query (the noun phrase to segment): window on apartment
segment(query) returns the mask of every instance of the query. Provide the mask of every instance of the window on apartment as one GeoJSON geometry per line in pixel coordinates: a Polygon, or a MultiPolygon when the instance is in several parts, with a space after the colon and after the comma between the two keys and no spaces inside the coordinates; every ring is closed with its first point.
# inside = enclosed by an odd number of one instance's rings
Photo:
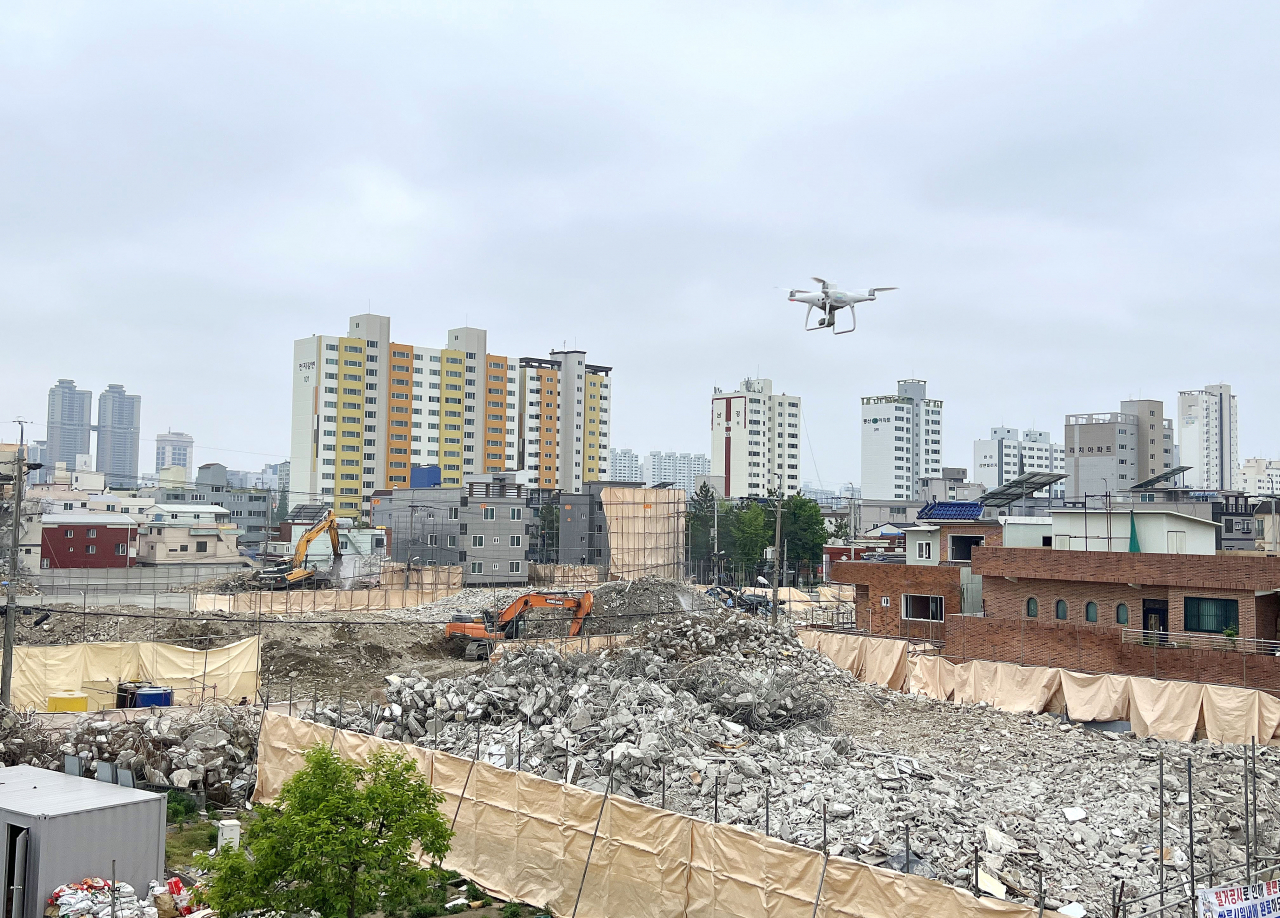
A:
{"type": "Polygon", "coordinates": [[[1096,602],[1091,601],[1086,603],[1085,612],[1085,617],[1087,622],[1096,623],[1098,620],[1098,608],[1096,602]]]}
{"type": "Polygon", "coordinates": [[[1116,606],[1115,615],[1116,623],[1120,625],[1128,625],[1129,613],[1127,604],[1121,603],[1116,606]]]}
{"type": "Polygon", "coordinates": [[[483,508],[483,520],[496,520],[496,507],[487,506],[483,508]]]}
{"type": "Polygon", "coordinates": [[[1223,599],[1192,597],[1184,597],[1184,630],[1190,632],[1199,632],[1220,634],[1228,628],[1239,630],[1238,601],[1233,599],[1223,599]]]}
{"type": "Polygon", "coordinates": [[[448,519],[453,520],[459,520],[459,507],[449,507],[448,519]]]}
{"type": "Polygon", "coordinates": [[[517,574],[521,572],[522,561],[509,561],[509,573],[517,574]]]}
{"type": "Polygon", "coordinates": [[[931,556],[932,542],[925,540],[921,540],[917,545],[917,558],[920,560],[930,560],[931,556]]]}
{"type": "Polygon", "coordinates": [[[186,544],[182,544],[179,548],[180,553],[181,552],[186,552],[189,550],[189,546],[186,544]]]}
{"type": "Polygon", "coordinates": [[[74,530],[70,529],[66,529],[64,533],[64,537],[69,538],[74,538],[74,530]]]}
{"type": "Polygon", "coordinates": [[[521,547],[522,543],[522,536],[518,535],[510,535],[510,547],[521,547]]]}
{"type": "Polygon", "coordinates": [[[484,545],[484,535],[473,535],[471,538],[471,544],[473,548],[482,548],[484,545]]]}
{"type": "Polygon", "coordinates": [[[85,550],[87,554],[96,554],[96,545],[88,545],[85,550]]]}
{"type": "Polygon", "coordinates": [[[116,555],[121,556],[125,556],[127,553],[127,543],[120,543],[115,546],[115,551],[116,555]]]}
{"type": "Polygon", "coordinates": [[[195,551],[198,553],[206,553],[208,550],[208,542],[203,540],[198,540],[195,544],[195,551]]]}
{"type": "Polygon", "coordinates": [[[522,508],[518,507],[510,508],[510,519],[513,521],[518,521],[522,519],[522,508]]]}
{"type": "Polygon", "coordinates": [[[1055,604],[1055,618],[1059,620],[1066,620],[1068,617],[1068,607],[1066,601],[1062,599],[1058,599],[1055,604]]]}
{"type": "Polygon", "coordinates": [[[97,538],[97,529],[95,528],[88,529],[86,534],[88,538],[97,538]]]}
{"type": "Polygon", "coordinates": [[[473,561],[470,565],[470,572],[473,574],[484,574],[483,561],[473,561]]]}
{"type": "Polygon", "coordinates": [[[1033,618],[1038,617],[1038,600],[1034,597],[1029,597],[1026,602],[1026,616],[1033,618]]]}

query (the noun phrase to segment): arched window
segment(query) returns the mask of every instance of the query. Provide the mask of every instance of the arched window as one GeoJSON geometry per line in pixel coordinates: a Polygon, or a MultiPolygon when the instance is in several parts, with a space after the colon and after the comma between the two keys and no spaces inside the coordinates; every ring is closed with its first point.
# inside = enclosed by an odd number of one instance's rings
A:
{"type": "Polygon", "coordinates": [[[1098,619],[1098,608],[1095,602],[1090,601],[1086,604],[1085,615],[1087,622],[1096,623],[1098,619]]]}
{"type": "Polygon", "coordinates": [[[1128,625],[1129,610],[1125,603],[1121,603],[1116,606],[1116,623],[1122,625],[1128,625]]]}
{"type": "Polygon", "coordinates": [[[1026,600],[1026,611],[1027,617],[1037,617],[1038,613],[1038,603],[1036,598],[1031,597],[1026,600]]]}
{"type": "Polygon", "coordinates": [[[1055,608],[1055,617],[1059,620],[1066,620],[1068,616],[1068,608],[1065,600],[1060,599],[1056,601],[1055,608]]]}

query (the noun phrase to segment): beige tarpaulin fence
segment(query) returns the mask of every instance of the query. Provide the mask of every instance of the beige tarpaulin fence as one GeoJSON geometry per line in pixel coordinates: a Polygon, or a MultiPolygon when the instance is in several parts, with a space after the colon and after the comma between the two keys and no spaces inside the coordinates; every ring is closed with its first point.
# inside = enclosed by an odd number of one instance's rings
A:
{"type": "Polygon", "coordinates": [[[683,489],[604,487],[600,493],[608,530],[610,579],[629,580],[647,576],[682,579],[684,574],[684,527],[686,507],[686,495],[683,489]]]}
{"type": "Polygon", "coordinates": [[[260,639],[254,636],[223,647],[198,650],[157,642],[116,642],[45,646],[15,646],[15,670],[11,694],[16,707],[45,711],[50,693],[64,691],[85,692],[90,710],[114,707],[118,683],[140,681],[174,688],[174,705],[188,705],[215,698],[256,698],[260,639]]]}
{"type": "Polygon", "coordinates": [[[956,664],[934,655],[911,654],[907,641],[810,630],[799,633],[803,644],[821,652],[862,681],[877,683],[900,691],[920,693],[933,698],[963,702],[985,701],[1004,710],[1029,713],[1064,712],[1077,721],[1129,720],[1137,735],[1186,741],[1202,736],[1221,743],[1247,743],[1251,740],[1280,746],[1280,698],[1252,689],[1120,675],[1094,675],[1047,667],[1028,667],[1010,663],[976,660],[956,664]]]}
{"type": "Polygon", "coordinates": [[[593,565],[541,564],[530,563],[528,567],[530,587],[568,589],[584,589],[600,583],[600,568],[593,565]]]}
{"type": "MultiPolygon", "coordinates": [[[[303,753],[316,743],[330,745],[344,757],[362,763],[378,747],[407,754],[445,797],[442,811],[449,821],[458,812],[452,848],[444,863],[500,898],[530,902],[560,917],[570,915],[582,890],[576,913],[583,918],[811,918],[823,871],[823,855],[738,826],[716,824],[655,808],[624,797],[610,796],[446,754],[267,713],[262,724],[255,803],[275,801],[286,778],[301,766],[303,753]]],[[[940,918],[1028,918],[1036,912],[1027,906],[973,896],[944,884],[835,857],[829,859],[816,914],[828,918],[899,918],[923,914],[940,918]]]]}
{"type": "Polygon", "coordinates": [[[429,603],[454,595],[462,589],[462,575],[459,569],[455,578],[441,578],[440,582],[407,589],[387,587],[347,590],[309,590],[253,591],[229,594],[195,593],[195,610],[252,613],[291,613],[395,610],[429,603]]]}

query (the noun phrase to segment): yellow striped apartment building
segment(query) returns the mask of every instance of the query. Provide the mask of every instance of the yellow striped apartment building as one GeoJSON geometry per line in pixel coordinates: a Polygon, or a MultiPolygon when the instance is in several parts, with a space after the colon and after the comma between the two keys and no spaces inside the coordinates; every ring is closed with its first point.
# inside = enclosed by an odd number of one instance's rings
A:
{"type": "Polygon", "coordinates": [[[409,487],[412,468],[439,465],[442,487],[462,487],[464,476],[527,470],[521,477],[531,487],[580,491],[583,483],[607,477],[610,368],[586,364],[584,351],[552,352],[550,359],[524,358],[518,361],[488,352],[486,330],[466,327],[448,330],[445,348],[421,347],[392,341],[389,317],[368,314],[351,317],[347,336],[314,335],[294,342],[290,503],[329,503],[341,517],[368,517],[373,491],[409,487]]]}

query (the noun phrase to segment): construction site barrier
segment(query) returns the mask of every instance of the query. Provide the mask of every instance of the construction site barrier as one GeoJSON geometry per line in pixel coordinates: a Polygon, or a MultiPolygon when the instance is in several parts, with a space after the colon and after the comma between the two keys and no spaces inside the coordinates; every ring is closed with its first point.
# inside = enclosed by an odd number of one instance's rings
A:
{"type": "Polygon", "coordinates": [[[489,661],[496,663],[506,653],[524,652],[536,648],[543,647],[553,650],[562,657],[577,653],[598,653],[619,648],[629,641],[630,636],[623,634],[609,634],[572,637],[554,637],[519,639],[496,642],[489,661]]]}
{"type": "Polygon", "coordinates": [[[450,597],[462,591],[460,571],[455,584],[449,582],[406,589],[384,587],[360,590],[309,590],[251,591],[227,594],[195,594],[194,611],[218,611],[248,613],[292,613],[396,610],[426,604],[450,597]]]}
{"type": "Polygon", "coordinates": [[[158,642],[109,642],[43,646],[19,645],[14,648],[15,666],[11,690],[14,707],[45,712],[50,694],[57,692],[84,692],[90,711],[116,707],[116,689],[121,682],[145,682],[174,689],[173,705],[192,705],[215,698],[229,698],[232,703],[244,696],[252,702],[257,694],[259,651],[259,637],[253,636],[223,647],[196,650],[158,642]]]}
{"type": "Polygon", "coordinates": [[[530,587],[540,588],[563,589],[569,590],[587,589],[598,584],[600,580],[600,568],[593,565],[547,564],[529,563],[528,567],[530,587]]]}
{"type": "Polygon", "coordinates": [[[625,797],[608,795],[436,751],[341,730],[268,712],[263,719],[254,802],[272,803],[287,778],[303,765],[304,752],[321,742],[347,759],[364,764],[377,748],[405,754],[444,796],[442,812],[455,823],[452,847],[443,863],[494,895],[543,907],[554,915],[588,918],[841,918],[900,918],[914,914],[943,918],[1028,918],[1037,911],[1019,904],[979,897],[936,881],[874,867],[786,843],[743,827],[712,823],[649,806],[625,797]]]}
{"type": "MultiPolygon", "coordinates": [[[[607,524],[609,552],[609,579],[614,580],[631,580],[648,576],[682,580],[684,573],[684,547],[686,500],[685,490],[678,488],[643,488],[603,487],[600,492],[600,501],[607,524]]],[[[581,500],[590,500],[589,496],[583,495],[581,500]]]]}
{"type": "Polygon", "coordinates": [[[907,641],[810,630],[800,632],[801,643],[822,653],[862,681],[937,699],[973,703],[984,701],[1000,709],[1018,713],[1064,713],[1078,722],[1129,721],[1137,736],[1184,741],[1202,737],[1221,743],[1261,743],[1280,746],[1280,699],[1260,690],[1114,674],[1086,674],[1058,668],[1021,666],[1013,663],[976,660],[956,664],[937,655],[914,653],[907,641]]]}

